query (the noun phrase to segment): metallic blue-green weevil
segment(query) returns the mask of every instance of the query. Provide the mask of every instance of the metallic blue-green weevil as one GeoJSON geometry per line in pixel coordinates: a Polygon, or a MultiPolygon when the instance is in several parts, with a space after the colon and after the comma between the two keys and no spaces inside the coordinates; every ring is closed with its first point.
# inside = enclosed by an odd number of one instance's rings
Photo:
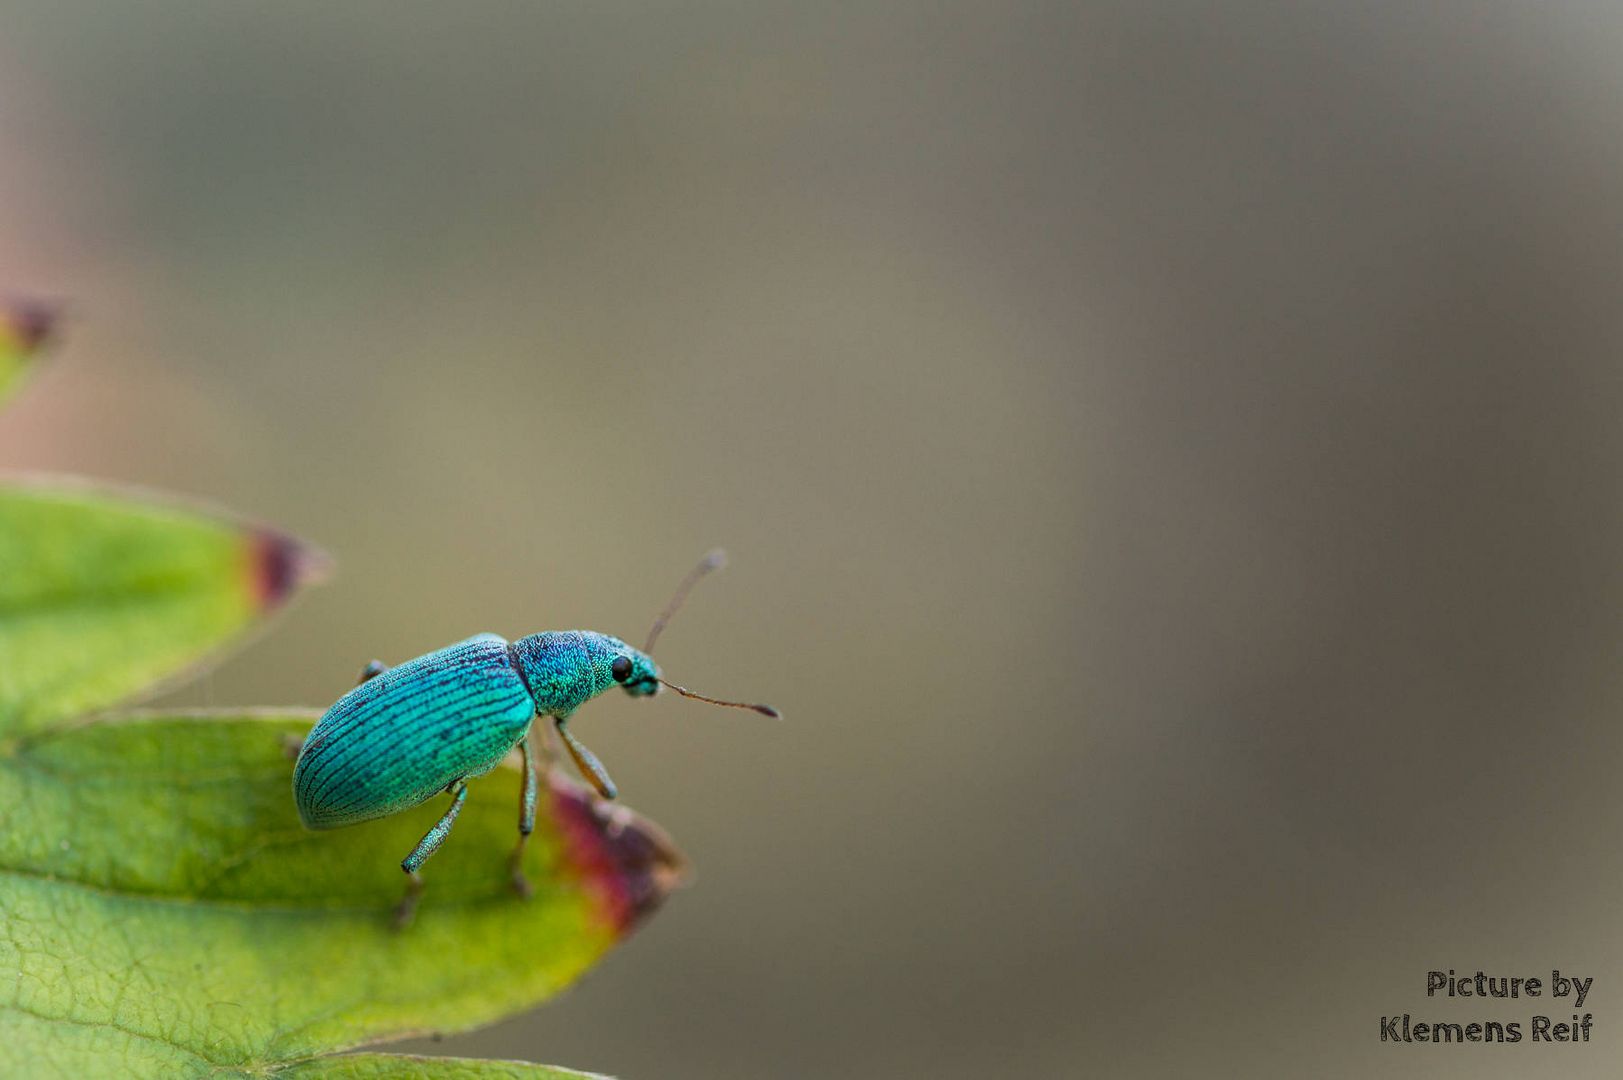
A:
{"type": "Polygon", "coordinates": [[[330,829],[379,818],[416,806],[444,791],[453,797],[449,808],[401,863],[409,885],[395,916],[398,926],[410,922],[423,885],[418,869],[442,845],[466,799],[468,779],[489,773],[516,746],[522,750],[524,775],[518,841],[509,859],[514,886],[525,897],[530,890],[521,870],[522,850],[534,824],[539,781],[528,734],[536,716],[550,717],[559,738],[580,771],[605,799],[614,799],[617,790],[598,759],[569,732],[566,722],[582,704],[617,685],[633,696],[649,697],[665,686],[684,696],[778,717],[772,707],[711,699],[664,680],[650,655],[654,641],[700,577],[724,563],[722,552],[712,551],[683,582],[654,625],[642,650],[615,637],[591,631],[540,632],[511,643],[494,634],[482,634],[390,668],[374,660],[362,670],[360,681],[322,716],[301,746],[293,776],[294,798],[303,823],[311,829],[330,829]]]}

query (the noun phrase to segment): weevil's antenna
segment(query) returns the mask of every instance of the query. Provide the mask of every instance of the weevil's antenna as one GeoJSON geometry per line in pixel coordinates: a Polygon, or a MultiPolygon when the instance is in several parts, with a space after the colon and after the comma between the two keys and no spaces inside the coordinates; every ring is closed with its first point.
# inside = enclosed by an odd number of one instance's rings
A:
{"type": "Polygon", "coordinates": [[[682,696],[722,706],[749,709],[774,719],[781,719],[781,713],[770,705],[745,703],[721,700],[699,694],[659,677],[661,684],[682,696]]]}
{"type": "Polygon", "coordinates": [[[671,599],[656,619],[648,635],[642,650],[645,654],[651,654],[652,647],[671,617],[680,609],[690,591],[699,580],[709,573],[726,565],[726,552],[718,547],[710,551],[687,575],[679,585],[671,599]]]}

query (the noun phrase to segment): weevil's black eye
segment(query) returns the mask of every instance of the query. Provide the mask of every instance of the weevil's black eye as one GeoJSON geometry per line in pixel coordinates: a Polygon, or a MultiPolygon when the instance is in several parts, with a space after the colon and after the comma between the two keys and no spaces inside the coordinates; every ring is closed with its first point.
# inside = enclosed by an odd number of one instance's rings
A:
{"type": "Polygon", "coordinates": [[[616,682],[624,683],[630,678],[633,668],[632,662],[629,657],[619,656],[611,663],[611,674],[616,682]]]}

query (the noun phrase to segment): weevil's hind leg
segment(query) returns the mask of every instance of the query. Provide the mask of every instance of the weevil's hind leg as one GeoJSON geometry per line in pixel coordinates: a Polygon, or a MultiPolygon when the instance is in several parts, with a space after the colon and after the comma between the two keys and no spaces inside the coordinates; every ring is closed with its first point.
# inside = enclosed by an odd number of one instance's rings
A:
{"type": "Polygon", "coordinates": [[[529,899],[534,891],[523,871],[522,860],[527,840],[533,831],[538,795],[538,776],[531,745],[531,734],[527,732],[520,744],[523,761],[524,779],[519,822],[519,838],[511,854],[509,862],[512,886],[521,898],[529,899]]]}
{"type": "Polygon", "coordinates": [[[281,737],[281,745],[283,756],[290,761],[296,761],[300,755],[305,741],[305,736],[285,732],[281,737]]]}
{"type": "Polygon", "coordinates": [[[389,670],[389,666],[377,659],[373,659],[364,666],[357,680],[357,685],[362,684],[389,670]]]}
{"type": "Polygon", "coordinates": [[[467,796],[468,789],[465,781],[458,780],[449,789],[453,795],[452,803],[445,813],[423,837],[412,851],[401,863],[402,870],[408,875],[408,886],[404,896],[394,913],[394,924],[397,929],[403,929],[411,923],[424,885],[418,872],[422,865],[441,846],[460,812],[467,796]]]}
{"type": "Polygon", "coordinates": [[[565,719],[555,718],[555,728],[562,741],[582,775],[590,781],[602,798],[613,801],[617,795],[617,788],[598,759],[568,731],[565,719]]]}

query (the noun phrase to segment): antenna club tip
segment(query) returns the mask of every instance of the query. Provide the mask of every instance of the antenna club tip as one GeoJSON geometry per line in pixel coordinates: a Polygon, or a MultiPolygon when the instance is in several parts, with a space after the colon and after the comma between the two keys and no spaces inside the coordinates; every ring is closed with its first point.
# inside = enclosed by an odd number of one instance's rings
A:
{"type": "Polygon", "coordinates": [[[767,705],[755,705],[751,707],[757,712],[768,717],[779,720],[783,719],[781,712],[775,708],[767,705]]]}
{"type": "Polygon", "coordinates": [[[718,570],[727,566],[728,558],[725,548],[717,547],[707,553],[702,563],[706,570],[718,570]]]}

